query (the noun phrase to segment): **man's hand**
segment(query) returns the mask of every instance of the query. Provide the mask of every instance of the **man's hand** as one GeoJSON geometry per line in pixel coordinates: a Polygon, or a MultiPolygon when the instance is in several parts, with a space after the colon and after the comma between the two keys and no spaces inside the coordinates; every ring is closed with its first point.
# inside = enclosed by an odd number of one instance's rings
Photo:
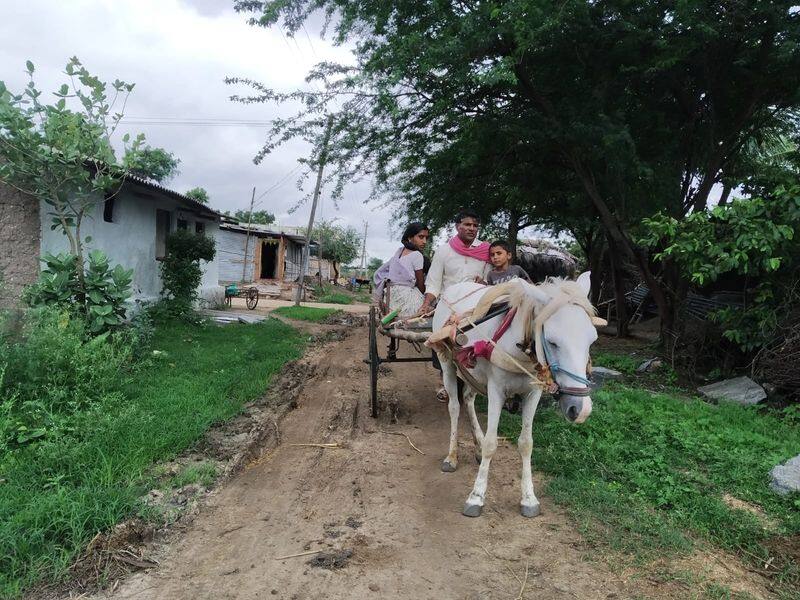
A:
{"type": "Polygon", "coordinates": [[[431,294],[425,294],[425,298],[423,303],[419,310],[418,315],[423,315],[428,313],[432,311],[435,305],[436,301],[436,297],[431,294]]]}

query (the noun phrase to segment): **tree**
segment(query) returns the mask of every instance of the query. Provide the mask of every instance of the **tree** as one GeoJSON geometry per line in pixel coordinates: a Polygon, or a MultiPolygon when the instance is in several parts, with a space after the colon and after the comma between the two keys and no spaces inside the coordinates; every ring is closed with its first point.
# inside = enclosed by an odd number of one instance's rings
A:
{"type": "Polygon", "coordinates": [[[164,183],[179,174],[178,167],[180,160],[170,153],[160,148],[153,148],[148,145],[140,149],[140,151],[127,157],[125,163],[131,174],[160,183],[164,183]]]}
{"type": "Polygon", "coordinates": [[[204,204],[208,204],[210,200],[210,197],[208,193],[204,188],[200,187],[196,187],[189,190],[184,193],[185,196],[204,204]]]}
{"type": "Polygon", "coordinates": [[[269,225],[275,222],[275,215],[265,210],[252,211],[252,216],[251,218],[249,211],[245,210],[237,209],[232,215],[229,211],[225,211],[225,215],[233,218],[241,223],[246,223],[250,222],[254,224],[269,225]]]}
{"type": "Polygon", "coordinates": [[[375,257],[371,257],[367,263],[367,271],[370,277],[374,274],[376,270],[382,266],[384,262],[381,258],[375,257]]]}
{"type": "Polygon", "coordinates": [[[85,279],[84,242],[81,232],[84,217],[91,212],[94,206],[117,192],[133,166],[143,164],[142,156],[147,154],[142,134],[132,138],[127,134],[122,137],[124,156],[118,160],[111,140],[123,116],[122,109],[135,84],[116,80],[109,86],[87,71],[77,58],[72,57],[66,65],[65,72],[69,82],[59,86],[54,104],[44,104],[34,81],[34,64],[28,60],[26,66],[30,81],[22,93],[14,94],[0,81],[0,180],[48,205],[52,219],[51,229],[60,229],[67,238],[71,254],[75,256],[78,284],[77,296],[80,301],[88,292],[85,279]]]}
{"type": "Polygon", "coordinates": [[[334,281],[339,279],[339,265],[348,263],[355,259],[360,253],[362,238],[355,228],[339,226],[327,221],[320,221],[315,227],[312,233],[312,240],[317,242],[317,253],[320,258],[330,260],[334,270],[334,281]]]}
{"type": "MultiPolygon", "coordinates": [[[[392,187],[399,180],[424,175],[432,157],[462,141],[476,125],[501,122],[508,133],[508,152],[541,159],[552,175],[576,182],[586,215],[596,215],[611,249],[635,264],[651,289],[666,331],[674,328],[676,309],[688,286],[670,261],[654,265],[646,248],[636,242],[643,218],[662,211],[678,219],[705,210],[713,184],[723,182],[750,141],[779,126],[786,113],[800,106],[800,57],[793,42],[800,36],[800,18],[791,1],[682,3],[616,0],[606,2],[523,0],[495,3],[427,3],[416,0],[358,3],[345,0],[287,0],[260,2],[238,0],[236,10],[257,12],[253,23],[264,27],[280,23],[292,35],[317,10],[336,17],[333,36],[338,43],[354,42],[357,64],[351,68],[323,62],[308,77],[327,85],[325,92],[278,93],[250,80],[230,78],[229,83],[250,85],[253,95],[233,97],[242,102],[298,101],[303,108],[292,118],[276,121],[260,156],[291,137],[317,140],[327,112],[336,113],[329,159],[339,167],[334,194],[359,176],[372,175],[380,187],[392,187]]],[[[513,170],[524,167],[524,158],[512,161],[490,176],[506,183],[490,201],[514,200],[506,206],[537,204],[540,198],[527,196],[513,170]]]]}

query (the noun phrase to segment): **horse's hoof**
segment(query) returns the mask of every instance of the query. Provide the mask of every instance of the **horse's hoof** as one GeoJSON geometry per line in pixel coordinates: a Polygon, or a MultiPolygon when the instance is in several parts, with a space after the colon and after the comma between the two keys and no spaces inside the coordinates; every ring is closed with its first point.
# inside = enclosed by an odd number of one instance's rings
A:
{"type": "Polygon", "coordinates": [[[528,505],[520,504],[520,511],[522,516],[528,518],[532,518],[537,516],[541,514],[540,504],[538,503],[534,505],[528,505]]]}
{"type": "Polygon", "coordinates": [[[456,470],[456,465],[451,463],[447,460],[444,460],[441,464],[441,471],[444,472],[455,472],[456,470]]]}
{"type": "Polygon", "coordinates": [[[473,504],[466,503],[464,507],[462,514],[468,517],[479,517],[482,512],[482,506],[473,504]]]}

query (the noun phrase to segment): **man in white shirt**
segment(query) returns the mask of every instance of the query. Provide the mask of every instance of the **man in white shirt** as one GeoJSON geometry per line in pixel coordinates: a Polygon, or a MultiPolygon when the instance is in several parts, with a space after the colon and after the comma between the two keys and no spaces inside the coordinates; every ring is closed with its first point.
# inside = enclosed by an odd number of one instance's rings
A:
{"type": "Polygon", "coordinates": [[[452,285],[466,281],[484,280],[491,269],[489,258],[489,244],[478,240],[477,235],[480,224],[479,216],[471,210],[463,210],[455,218],[457,235],[446,243],[438,247],[434,254],[426,280],[425,299],[419,313],[423,314],[431,311],[438,297],[452,285]]]}

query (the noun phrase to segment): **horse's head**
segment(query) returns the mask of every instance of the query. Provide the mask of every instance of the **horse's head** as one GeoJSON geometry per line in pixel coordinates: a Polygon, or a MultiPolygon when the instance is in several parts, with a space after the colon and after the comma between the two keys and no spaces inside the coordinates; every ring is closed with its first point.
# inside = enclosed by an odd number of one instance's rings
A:
{"type": "Polygon", "coordinates": [[[597,338],[596,325],[602,321],[594,316],[595,312],[588,299],[590,284],[590,272],[585,272],[575,281],[554,280],[539,286],[528,286],[528,292],[537,304],[532,343],[539,363],[548,367],[558,390],[556,394],[562,413],[571,422],[582,423],[590,416],[592,407],[588,377],[589,353],[590,346],[597,338]]]}

